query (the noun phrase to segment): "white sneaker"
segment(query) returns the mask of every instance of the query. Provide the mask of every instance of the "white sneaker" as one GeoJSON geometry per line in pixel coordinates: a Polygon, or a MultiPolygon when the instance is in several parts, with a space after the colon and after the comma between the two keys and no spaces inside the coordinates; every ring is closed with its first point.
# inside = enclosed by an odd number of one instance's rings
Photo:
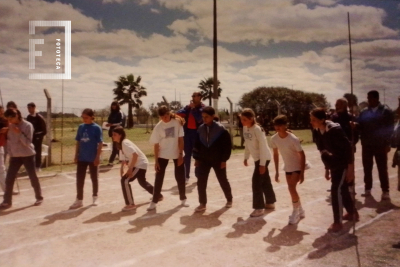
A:
{"type": "Polygon", "coordinates": [[[299,209],[294,209],[292,215],[289,216],[289,224],[297,224],[300,220],[300,213],[299,209]]]}
{"type": "Polygon", "coordinates": [[[384,200],[390,200],[390,197],[389,192],[382,192],[382,194],[381,199],[384,200]]]}
{"type": "Polygon", "coordinates": [[[97,206],[99,204],[98,197],[97,196],[93,196],[93,201],[92,205],[95,206],[97,206]]]}
{"type": "Polygon", "coordinates": [[[191,206],[187,203],[186,202],[187,199],[185,199],[181,201],[181,205],[184,207],[188,207],[191,206]]]}
{"type": "Polygon", "coordinates": [[[187,185],[189,182],[189,178],[185,178],[185,184],[187,185]]]}
{"type": "Polygon", "coordinates": [[[156,206],[157,204],[153,202],[152,201],[147,209],[147,211],[155,210],[156,208],[156,206]]]}
{"type": "Polygon", "coordinates": [[[77,209],[82,207],[83,205],[82,200],[78,200],[78,199],[68,208],[71,209],[77,209]]]}
{"type": "Polygon", "coordinates": [[[299,214],[300,218],[305,218],[305,211],[301,206],[299,209],[299,214]]]}
{"type": "Polygon", "coordinates": [[[264,209],[255,209],[250,215],[250,217],[258,217],[264,215],[264,209]]]}

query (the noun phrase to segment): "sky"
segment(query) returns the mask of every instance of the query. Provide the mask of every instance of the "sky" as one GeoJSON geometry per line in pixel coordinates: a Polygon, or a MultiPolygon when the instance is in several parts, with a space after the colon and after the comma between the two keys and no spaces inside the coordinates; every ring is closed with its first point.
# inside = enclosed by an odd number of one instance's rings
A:
{"type": "MultiPolygon", "coordinates": [[[[163,95],[168,101],[179,100],[185,105],[189,103],[192,92],[196,90],[200,80],[213,76],[213,18],[213,0],[0,0],[0,88],[4,104],[11,99],[24,108],[31,101],[43,110],[47,103],[42,89],[49,89],[55,112],[79,112],[84,108],[102,109],[109,106],[113,98],[112,91],[119,76],[131,73],[142,78],[141,84],[147,88],[147,97],[142,98],[144,108],[148,108],[151,103],[161,102],[163,95]],[[60,64],[65,64],[65,39],[64,28],[50,27],[37,27],[34,35],[29,35],[29,21],[71,21],[72,28],[71,41],[71,79],[61,80],[49,80],[29,79],[29,73],[61,73],[62,69],[57,71],[57,50],[61,51],[60,64]],[[42,56],[35,56],[36,69],[29,69],[29,39],[44,39],[44,44],[36,44],[35,51],[42,51],[42,56]],[[57,48],[57,39],[61,39],[61,47],[57,48]]],[[[379,90],[381,101],[393,108],[397,107],[397,98],[400,94],[400,0],[217,0],[218,22],[218,78],[223,89],[218,108],[229,108],[228,97],[233,101],[235,110],[242,95],[260,86],[280,86],[310,92],[323,93],[331,104],[350,91],[350,70],[347,13],[350,14],[352,42],[354,92],[360,101],[366,100],[368,90],[379,90]]]]}

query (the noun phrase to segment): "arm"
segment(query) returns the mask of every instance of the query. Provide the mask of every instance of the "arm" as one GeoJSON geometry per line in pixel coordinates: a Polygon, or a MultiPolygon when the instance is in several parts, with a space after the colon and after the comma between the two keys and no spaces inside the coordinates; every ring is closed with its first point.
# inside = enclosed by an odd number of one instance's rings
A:
{"type": "Polygon", "coordinates": [[[301,171],[300,174],[299,180],[300,184],[304,182],[304,175],[305,167],[306,157],[304,151],[299,151],[301,152],[298,152],[300,156],[301,171]]]}
{"type": "Polygon", "coordinates": [[[104,143],[100,142],[98,144],[96,157],[94,161],[94,166],[98,166],[100,163],[100,157],[102,150],[103,144],[104,143]]]}
{"type": "MultiPolygon", "coordinates": [[[[225,129],[223,133],[220,138],[222,139],[223,143],[222,148],[223,150],[222,155],[221,162],[225,164],[223,165],[226,166],[226,161],[229,160],[231,153],[232,148],[231,137],[228,131],[225,129]]],[[[221,167],[222,169],[222,164],[221,167]]]]}
{"type": "Polygon", "coordinates": [[[183,155],[184,143],[184,139],[183,137],[179,137],[178,140],[178,147],[179,151],[178,162],[178,166],[181,166],[183,163],[183,155]]]}
{"type": "Polygon", "coordinates": [[[138,158],[138,154],[137,153],[133,153],[132,156],[132,158],[128,165],[128,169],[126,173],[127,177],[130,178],[131,178],[135,164],[136,164],[138,158]]]}
{"type": "Polygon", "coordinates": [[[280,182],[279,177],[279,153],[277,148],[273,148],[273,156],[275,168],[276,173],[275,176],[275,180],[276,182],[280,182]]]}
{"type": "Polygon", "coordinates": [[[28,123],[30,124],[22,130],[15,126],[12,128],[15,133],[20,134],[19,137],[20,141],[23,145],[28,147],[31,145],[33,137],[33,128],[32,124],[28,123]]]}
{"type": "Polygon", "coordinates": [[[76,141],[75,150],[74,164],[75,163],[79,162],[78,161],[79,149],[80,148],[79,145],[79,141],[76,141]]]}

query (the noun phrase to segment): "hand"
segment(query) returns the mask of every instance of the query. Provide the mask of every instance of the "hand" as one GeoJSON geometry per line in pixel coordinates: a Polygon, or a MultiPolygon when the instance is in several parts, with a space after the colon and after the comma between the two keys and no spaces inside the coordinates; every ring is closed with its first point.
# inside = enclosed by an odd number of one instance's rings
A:
{"type": "Polygon", "coordinates": [[[385,152],[388,153],[390,152],[391,148],[390,146],[386,146],[385,148],[385,152]]]}
{"type": "Polygon", "coordinates": [[[279,174],[280,173],[276,172],[275,177],[275,181],[279,183],[280,182],[279,178],[279,174]]]}
{"type": "Polygon", "coordinates": [[[12,128],[13,131],[18,134],[21,133],[21,130],[17,127],[16,126],[12,128]]]}
{"type": "Polygon", "coordinates": [[[200,162],[197,160],[195,160],[194,166],[197,167],[201,166],[200,165],[200,162]]]}
{"type": "Polygon", "coordinates": [[[301,185],[304,181],[304,172],[301,172],[299,178],[299,182],[301,185]]]}
{"type": "Polygon", "coordinates": [[[326,169],[325,172],[325,176],[326,180],[330,181],[329,180],[331,179],[329,169],[326,169]]]}
{"type": "Polygon", "coordinates": [[[183,164],[184,160],[183,159],[183,155],[181,154],[180,153],[177,161],[177,165],[180,166],[183,164]]]}
{"type": "Polygon", "coordinates": [[[226,168],[226,162],[221,162],[220,168],[222,169],[226,168]]]}
{"type": "Polygon", "coordinates": [[[357,127],[357,123],[352,121],[349,122],[351,128],[354,129],[357,127]]]}
{"type": "Polygon", "coordinates": [[[8,127],[3,127],[0,131],[0,135],[2,133],[6,133],[8,131],[8,127]]]}
{"type": "Polygon", "coordinates": [[[131,178],[133,172],[134,171],[130,169],[132,168],[128,168],[127,172],[125,174],[127,178],[131,178]]]}
{"type": "Polygon", "coordinates": [[[160,166],[158,162],[159,161],[156,161],[155,166],[155,171],[158,172],[160,171],[160,166]]]}
{"type": "Polygon", "coordinates": [[[94,166],[98,166],[100,163],[99,157],[96,157],[93,163],[94,166]]]}
{"type": "Polygon", "coordinates": [[[259,172],[261,176],[263,174],[266,172],[266,167],[265,166],[261,166],[260,164],[259,168],[259,172]]]}
{"type": "Polygon", "coordinates": [[[246,158],[243,162],[244,166],[248,166],[247,160],[246,158]]]}
{"type": "Polygon", "coordinates": [[[189,105],[191,109],[192,108],[195,108],[195,105],[192,100],[189,105]]]}

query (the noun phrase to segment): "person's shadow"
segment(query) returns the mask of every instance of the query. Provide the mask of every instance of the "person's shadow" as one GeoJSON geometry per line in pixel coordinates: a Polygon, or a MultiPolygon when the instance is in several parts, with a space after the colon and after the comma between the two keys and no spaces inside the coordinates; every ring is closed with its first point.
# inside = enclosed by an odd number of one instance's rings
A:
{"type": "Polygon", "coordinates": [[[6,215],[21,211],[31,207],[35,207],[35,205],[31,204],[33,205],[30,205],[23,207],[15,209],[9,210],[0,210],[0,216],[6,216],[6,215]]]}
{"type": "Polygon", "coordinates": [[[244,235],[245,234],[254,234],[261,230],[266,223],[266,222],[263,217],[251,218],[244,220],[243,217],[237,217],[237,222],[232,225],[232,228],[234,228],[234,232],[231,232],[226,235],[227,238],[238,238],[244,235]]]}
{"type": "Polygon", "coordinates": [[[47,221],[41,222],[40,225],[48,225],[53,223],[58,220],[66,220],[78,217],[79,216],[85,211],[91,207],[93,206],[91,205],[78,209],[70,210],[66,210],[55,213],[44,217],[47,221]]]}
{"type": "Polygon", "coordinates": [[[293,225],[289,224],[282,228],[277,230],[281,231],[276,235],[274,236],[276,229],[277,228],[272,228],[266,237],[264,237],[264,241],[271,244],[266,250],[269,252],[274,252],[279,251],[282,246],[294,246],[298,244],[303,240],[303,236],[305,235],[309,235],[309,233],[297,230],[297,224],[293,225]]]}
{"type": "Polygon", "coordinates": [[[222,214],[228,210],[228,209],[224,207],[207,215],[204,215],[204,212],[194,212],[192,215],[188,216],[188,215],[180,217],[180,223],[186,227],[182,229],[178,233],[189,234],[195,232],[195,230],[199,228],[208,229],[215,227],[216,227],[222,224],[221,220],[219,220],[219,218],[222,214]]]}
{"type": "MultiPolygon", "coordinates": [[[[93,218],[83,222],[84,223],[106,222],[119,221],[122,217],[129,216],[136,214],[136,210],[131,210],[133,211],[121,211],[116,213],[108,212],[102,213],[94,217],[93,218]]],[[[141,203],[143,204],[135,205],[138,207],[148,204],[149,203],[141,203]]]]}
{"type": "Polygon", "coordinates": [[[364,207],[377,209],[376,210],[376,212],[379,214],[386,212],[393,209],[394,210],[400,209],[399,208],[399,207],[393,204],[390,199],[388,200],[381,200],[379,203],[372,195],[370,196],[365,196],[364,203],[358,200],[356,200],[356,206],[357,210],[359,210],[364,207]]]}
{"type": "MultiPolygon", "coordinates": [[[[192,193],[195,188],[196,188],[197,184],[197,182],[193,182],[192,184],[186,186],[185,193],[188,194],[192,193]]],[[[174,186],[169,189],[162,190],[163,192],[170,191],[171,191],[171,195],[179,195],[179,193],[178,186],[176,185],[174,186]]]]}
{"type": "Polygon", "coordinates": [[[127,230],[127,233],[136,233],[140,232],[144,229],[143,228],[155,226],[162,226],[167,220],[169,218],[175,213],[179,211],[182,207],[180,204],[179,206],[161,213],[156,213],[156,211],[154,210],[148,212],[142,216],[135,219],[129,222],[130,225],[135,226],[135,227],[127,230]]]}
{"type": "MultiPolygon", "coordinates": [[[[344,233],[338,236],[330,233],[326,233],[315,240],[312,245],[316,249],[308,254],[308,259],[318,259],[324,257],[329,253],[344,250],[349,248],[353,246],[358,246],[358,239],[356,235],[349,234],[346,230],[344,233]]],[[[349,228],[348,225],[344,228],[349,228]]]]}

